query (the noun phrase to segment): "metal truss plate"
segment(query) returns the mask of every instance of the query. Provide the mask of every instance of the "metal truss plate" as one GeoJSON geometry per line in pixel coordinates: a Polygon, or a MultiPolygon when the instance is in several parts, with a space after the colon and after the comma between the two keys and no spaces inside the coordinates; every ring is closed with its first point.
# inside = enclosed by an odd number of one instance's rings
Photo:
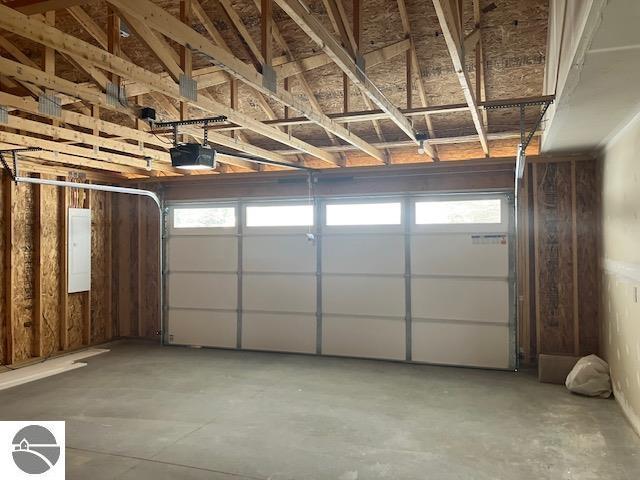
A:
{"type": "Polygon", "coordinates": [[[107,104],[115,108],[121,106],[128,106],[127,94],[124,86],[119,85],[109,82],[106,86],[106,98],[107,104]]]}
{"type": "Polygon", "coordinates": [[[8,122],[8,108],[3,106],[1,107],[0,108],[0,123],[7,124],[8,122]]]}
{"type": "Polygon", "coordinates": [[[60,98],[52,94],[41,93],[38,97],[38,112],[44,115],[51,116],[60,117],[62,111],[60,98]]]}
{"type": "Polygon", "coordinates": [[[272,67],[267,65],[262,65],[262,83],[264,87],[273,92],[276,92],[277,88],[277,79],[275,71],[272,67]]]}
{"type": "Polygon", "coordinates": [[[197,101],[197,81],[193,80],[189,75],[181,74],[179,80],[179,85],[180,95],[187,98],[192,101],[197,101]]]}

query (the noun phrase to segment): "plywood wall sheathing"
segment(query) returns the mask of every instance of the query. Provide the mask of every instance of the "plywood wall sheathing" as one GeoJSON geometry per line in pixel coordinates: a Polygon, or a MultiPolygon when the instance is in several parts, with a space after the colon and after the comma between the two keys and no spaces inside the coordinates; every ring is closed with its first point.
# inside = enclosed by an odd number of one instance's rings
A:
{"type": "MultiPolygon", "coordinates": [[[[0,239],[0,277],[2,284],[0,295],[0,364],[20,364],[36,358],[44,358],[62,351],[77,349],[88,344],[112,339],[115,333],[111,323],[112,314],[111,295],[111,256],[109,232],[111,231],[110,194],[99,192],[89,198],[88,193],[82,190],[27,184],[15,184],[2,174],[0,217],[0,225],[3,233],[0,239]],[[91,298],[87,292],[67,294],[66,275],[67,249],[66,238],[67,206],[89,207],[93,208],[92,235],[92,262],[93,268],[91,298]]],[[[43,178],[81,181],[81,176],[55,177],[48,173],[29,173],[43,178]]]]}
{"type": "Polygon", "coordinates": [[[597,269],[598,261],[598,235],[597,228],[599,217],[595,161],[570,160],[561,162],[537,163],[533,165],[533,190],[535,294],[535,305],[537,333],[537,353],[568,355],[585,355],[598,352],[599,335],[598,320],[598,307],[599,289],[597,269]]]}

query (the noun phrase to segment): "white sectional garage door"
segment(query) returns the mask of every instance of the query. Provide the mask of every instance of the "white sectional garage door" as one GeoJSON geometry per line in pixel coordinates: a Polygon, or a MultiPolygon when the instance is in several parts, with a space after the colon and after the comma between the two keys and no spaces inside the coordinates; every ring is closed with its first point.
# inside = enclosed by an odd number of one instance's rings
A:
{"type": "Polygon", "coordinates": [[[513,271],[509,222],[512,207],[504,194],[339,199],[327,199],[311,204],[306,201],[207,203],[195,205],[171,205],[167,243],[166,303],[168,307],[168,342],[174,344],[322,354],[495,368],[515,368],[515,331],[513,315],[513,271]]]}

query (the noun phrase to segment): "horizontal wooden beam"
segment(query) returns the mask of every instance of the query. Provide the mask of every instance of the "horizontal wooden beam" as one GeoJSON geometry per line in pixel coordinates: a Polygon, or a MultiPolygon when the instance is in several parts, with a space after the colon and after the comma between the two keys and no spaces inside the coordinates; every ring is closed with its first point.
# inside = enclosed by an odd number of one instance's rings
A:
{"type": "MultiPolygon", "coordinates": [[[[79,166],[88,166],[87,161],[91,161],[94,166],[99,163],[107,167],[112,167],[116,172],[115,166],[125,166],[132,167],[136,169],[133,173],[140,171],[145,171],[146,161],[109,152],[105,152],[92,148],[81,147],[75,145],[32,137],[28,135],[0,131],[0,141],[26,147],[42,148],[47,151],[52,152],[62,153],[70,156],[74,156],[76,160],[75,164],[79,166]]],[[[10,120],[12,124],[16,124],[18,119],[26,127],[33,131],[32,124],[37,124],[44,135],[64,132],[65,129],[49,125],[49,126],[36,122],[26,123],[30,121],[20,119],[12,116],[14,120],[10,120]]],[[[156,164],[155,168],[166,173],[177,174],[185,173],[166,164],[156,164]]]]}
{"type": "MultiPolygon", "coordinates": [[[[478,135],[465,135],[467,136],[444,137],[437,137],[429,141],[434,145],[442,145],[468,143],[474,143],[479,141],[478,135]]],[[[406,140],[401,141],[394,141],[374,143],[375,147],[388,149],[409,148],[414,148],[416,143],[406,140]]],[[[516,139],[520,139],[520,133],[513,131],[506,132],[492,133],[488,134],[488,140],[492,141],[516,139]]],[[[355,150],[351,145],[342,145],[340,146],[327,146],[323,148],[333,152],[349,152],[355,150]]],[[[277,153],[287,156],[296,154],[295,150],[276,150],[277,153]]],[[[538,130],[533,136],[540,136],[542,132],[538,130]]]]}
{"type": "MultiPolygon", "coordinates": [[[[78,168],[85,168],[103,171],[115,172],[123,174],[132,174],[141,177],[147,177],[152,175],[143,169],[119,164],[112,164],[102,161],[94,160],[57,151],[34,151],[20,157],[35,159],[50,162],[56,164],[63,164],[72,166],[78,168]]],[[[5,149],[12,149],[18,147],[33,147],[46,148],[51,143],[57,142],[40,141],[31,137],[0,131],[0,148],[5,149]]]]}
{"type": "MultiPolygon", "coordinates": [[[[74,143],[83,144],[129,154],[138,157],[148,157],[161,164],[155,167],[169,166],[171,162],[169,153],[146,148],[141,145],[135,145],[95,135],[22,118],[15,115],[8,115],[8,122],[4,126],[22,131],[64,140],[74,143]]],[[[133,166],[145,167],[146,161],[142,158],[127,157],[123,155],[92,150],[95,155],[84,155],[98,159],[102,156],[106,159],[112,158],[129,162],[133,166]]]]}
{"type": "MultiPolygon", "coordinates": [[[[360,111],[331,113],[326,114],[335,121],[341,123],[352,123],[388,119],[387,114],[381,110],[377,109],[373,110],[364,110],[360,111]]],[[[438,105],[423,107],[405,108],[399,110],[407,117],[453,113],[458,112],[469,111],[469,106],[465,103],[458,104],[438,105]]],[[[484,102],[479,102],[479,108],[483,110],[490,108],[507,108],[517,106],[521,104],[531,104],[542,103],[553,100],[554,96],[540,96],[538,97],[529,97],[488,101],[484,102]]],[[[301,125],[312,123],[304,117],[291,117],[287,119],[267,120],[264,123],[276,126],[301,125]]],[[[228,131],[237,130],[243,128],[236,125],[221,125],[210,127],[214,130],[221,131],[228,131]]]]}
{"type": "Polygon", "coordinates": [[[123,126],[86,115],[63,109],[60,117],[46,115],[40,112],[38,106],[38,102],[30,98],[17,96],[0,91],[0,104],[20,110],[27,113],[40,116],[54,120],[59,120],[64,123],[91,130],[97,129],[98,131],[107,135],[119,137],[119,140],[128,139],[134,141],[157,146],[165,149],[169,147],[166,141],[146,132],[123,126]]]}

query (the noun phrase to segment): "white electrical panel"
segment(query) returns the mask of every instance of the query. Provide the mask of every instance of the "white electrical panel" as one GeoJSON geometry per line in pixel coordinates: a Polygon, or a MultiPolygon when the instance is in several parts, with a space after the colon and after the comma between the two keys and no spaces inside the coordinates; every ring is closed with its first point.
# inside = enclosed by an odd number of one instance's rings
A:
{"type": "Polygon", "coordinates": [[[91,209],[68,208],[68,293],[72,293],[89,291],[91,286],[91,209]]]}

